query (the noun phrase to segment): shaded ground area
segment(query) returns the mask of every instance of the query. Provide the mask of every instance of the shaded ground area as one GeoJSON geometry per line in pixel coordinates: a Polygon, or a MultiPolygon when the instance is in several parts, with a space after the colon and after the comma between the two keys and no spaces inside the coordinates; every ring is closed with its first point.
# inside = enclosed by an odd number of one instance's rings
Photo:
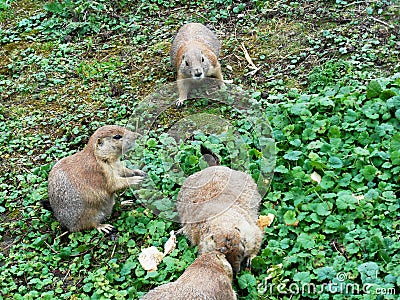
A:
{"type": "MultiPolygon", "coordinates": [[[[20,1],[10,4],[10,16],[3,12],[3,42],[0,54],[2,108],[7,118],[21,119],[21,114],[32,121],[31,115],[37,115],[35,124],[31,127],[34,134],[44,133],[56,137],[65,136],[75,126],[81,126],[105,112],[118,118],[123,113],[130,115],[130,102],[143,99],[159,84],[173,81],[174,77],[168,56],[170,41],[183,20],[195,20],[207,23],[216,31],[223,41],[222,63],[225,77],[243,85],[262,91],[264,96],[294,87],[302,89],[306,87],[309,74],[314,67],[319,66],[330,60],[349,60],[353,63],[351,72],[367,70],[378,75],[391,74],[398,68],[399,55],[398,26],[399,11],[396,5],[388,5],[378,2],[370,6],[358,2],[336,7],[333,2],[277,3],[247,3],[241,12],[235,13],[227,9],[226,19],[221,17],[222,6],[216,4],[211,12],[206,10],[207,5],[167,8],[155,5],[147,7],[143,4],[136,6],[121,5],[119,10],[105,5],[103,9],[95,7],[82,7],[83,3],[74,7],[62,6],[43,9],[43,4],[32,5],[20,1]],[[243,45],[259,69],[254,75],[245,57],[243,45]],[[37,124],[57,122],[57,115],[63,124],[55,133],[50,127],[37,124]],[[74,12],[77,7],[85,13],[79,14],[74,12]],[[41,110],[44,105],[47,109],[45,115],[41,110]],[[83,112],[72,117],[71,112],[83,112]],[[64,115],[68,116],[74,120],[65,120],[64,115]],[[25,18],[29,11],[31,18],[25,18]]],[[[29,133],[29,128],[24,127],[23,134],[29,133]]]]}

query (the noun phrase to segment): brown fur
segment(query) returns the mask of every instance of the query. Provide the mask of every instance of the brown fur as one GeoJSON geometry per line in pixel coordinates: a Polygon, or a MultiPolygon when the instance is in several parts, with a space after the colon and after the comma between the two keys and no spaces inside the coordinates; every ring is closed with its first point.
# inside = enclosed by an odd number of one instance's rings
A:
{"type": "Polygon", "coordinates": [[[176,105],[181,105],[187,98],[191,88],[199,85],[203,78],[208,77],[213,77],[221,81],[219,84],[222,85],[223,78],[220,65],[218,58],[221,46],[220,42],[213,32],[203,25],[199,23],[188,23],[180,28],[172,43],[170,54],[172,63],[177,71],[177,82],[179,94],[179,99],[176,105]]]}
{"type": "MultiPolygon", "coordinates": [[[[209,59],[211,65],[215,68],[217,68],[218,64],[219,64],[217,56],[209,46],[201,42],[193,41],[191,41],[191,42],[180,47],[177,52],[175,59],[174,57],[175,66],[178,71],[185,54],[189,49],[194,48],[201,49],[202,53],[209,59]]],[[[190,77],[183,73],[179,71],[177,75],[179,79],[190,78],[190,77]]],[[[210,75],[209,76],[213,75],[212,73],[206,75],[210,75]]]]}
{"type": "Polygon", "coordinates": [[[190,176],[186,179],[178,195],[177,204],[177,209],[183,224],[183,230],[192,243],[198,246],[199,253],[215,250],[225,253],[228,260],[231,264],[234,271],[238,273],[242,261],[246,259],[248,263],[259,252],[263,235],[257,224],[259,206],[261,199],[254,181],[248,174],[222,166],[212,166],[190,176]]]}
{"type": "Polygon", "coordinates": [[[194,261],[176,281],[162,285],[148,292],[141,300],[226,300],[236,300],[236,295],[231,286],[232,280],[232,269],[224,255],[216,251],[202,254],[194,261]]]}
{"type": "Polygon", "coordinates": [[[81,151],[71,156],[64,158],[57,162],[49,174],[48,183],[48,192],[50,205],[58,221],[70,231],[77,231],[94,228],[108,232],[113,226],[106,224],[99,224],[111,213],[114,203],[114,192],[140,182],[145,173],[139,170],[131,170],[125,167],[119,160],[121,155],[132,147],[135,139],[134,133],[119,126],[110,125],[99,128],[90,138],[85,148],[81,151]]]}

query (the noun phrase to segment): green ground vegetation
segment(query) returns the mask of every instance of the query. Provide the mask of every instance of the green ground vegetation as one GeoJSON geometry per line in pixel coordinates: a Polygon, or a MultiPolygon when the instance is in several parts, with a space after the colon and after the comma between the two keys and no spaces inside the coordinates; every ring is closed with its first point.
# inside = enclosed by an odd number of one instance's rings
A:
{"type": "MultiPolygon", "coordinates": [[[[184,236],[179,236],[176,249],[160,264],[157,272],[144,272],[137,259],[142,247],[153,246],[161,248],[178,224],[163,218],[137,203],[131,208],[115,206],[110,221],[119,231],[106,237],[95,230],[65,235],[52,214],[41,207],[40,200],[47,200],[47,176],[56,161],[83,148],[89,137],[98,127],[107,124],[128,125],[138,104],[161,85],[175,81],[175,76],[169,60],[170,43],[179,26],[190,21],[206,23],[217,33],[223,44],[221,61],[224,77],[251,93],[251,101],[262,107],[262,117],[270,124],[276,143],[276,170],[261,207],[261,214],[273,213],[277,219],[266,229],[262,249],[253,261],[251,271],[243,270],[234,279],[233,284],[239,299],[398,299],[400,292],[400,192],[400,4],[395,0],[347,1],[337,0],[315,1],[273,1],[193,0],[87,1],[0,0],[0,299],[137,299],[151,288],[176,279],[196,258],[196,251],[184,236]],[[307,290],[297,293],[291,284],[316,286],[317,291],[307,290]],[[245,48],[258,70],[253,69],[244,56],[245,48]],[[351,285],[359,287],[360,291],[346,290],[351,285]]],[[[167,200],[175,198],[184,177],[164,176],[159,154],[161,147],[172,142],[162,134],[174,121],[201,110],[231,119],[238,132],[249,133],[250,126],[227,107],[204,102],[190,103],[180,109],[172,108],[159,121],[157,134],[140,149],[144,168],[167,200]]],[[[235,153],[235,143],[212,135],[198,134],[177,150],[177,161],[188,176],[202,167],[199,143],[205,143],[223,157],[222,164],[229,164],[229,156],[235,153]]],[[[256,138],[246,134],[249,173],[257,180],[262,156],[256,138]]],[[[133,199],[132,191],[118,194],[118,200],[133,199]]]]}

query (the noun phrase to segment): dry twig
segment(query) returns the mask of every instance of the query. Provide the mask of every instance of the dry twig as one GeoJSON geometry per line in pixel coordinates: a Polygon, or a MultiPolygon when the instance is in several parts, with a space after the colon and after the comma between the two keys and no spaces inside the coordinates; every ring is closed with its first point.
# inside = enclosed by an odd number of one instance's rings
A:
{"type": "Polygon", "coordinates": [[[249,55],[247,50],[243,42],[242,41],[241,45],[244,55],[247,61],[250,65],[253,70],[246,74],[247,75],[252,75],[256,74],[260,67],[257,67],[254,63],[249,55]]]}

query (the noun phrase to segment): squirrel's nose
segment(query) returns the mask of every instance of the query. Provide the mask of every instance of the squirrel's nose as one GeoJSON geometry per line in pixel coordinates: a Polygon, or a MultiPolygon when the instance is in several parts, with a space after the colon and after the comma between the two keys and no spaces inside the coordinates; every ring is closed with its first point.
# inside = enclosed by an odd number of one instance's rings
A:
{"type": "Polygon", "coordinates": [[[196,69],[194,75],[196,77],[201,77],[202,75],[202,71],[200,69],[196,69]]]}

